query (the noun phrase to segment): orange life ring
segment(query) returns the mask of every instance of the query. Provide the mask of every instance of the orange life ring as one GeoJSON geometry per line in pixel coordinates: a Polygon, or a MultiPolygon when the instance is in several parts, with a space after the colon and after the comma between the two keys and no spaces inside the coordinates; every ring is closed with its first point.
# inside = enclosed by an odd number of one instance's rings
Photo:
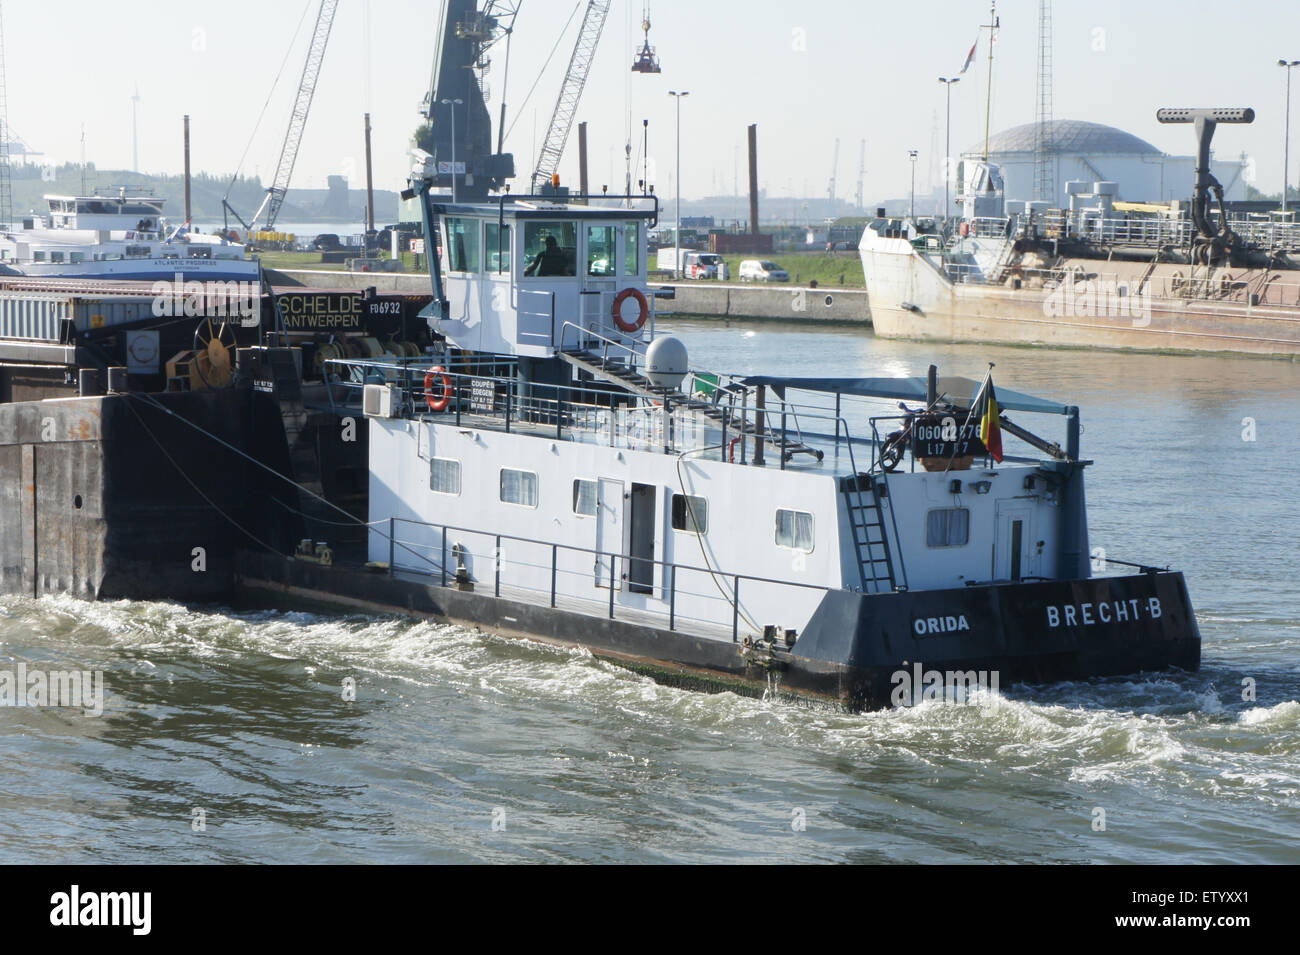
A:
{"type": "Polygon", "coordinates": [[[963,237],[967,236],[970,230],[970,226],[968,222],[962,219],[959,226],[959,234],[963,237]]]}
{"type": "Polygon", "coordinates": [[[443,366],[434,366],[426,372],[424,380],[424,388],[427,404],[430,410],[436,412],[445,410],[448,406],[453,393],[453,385],[450,377],[443,366]],[[441,383],[441,395],[437,397],[433,396],[435,383],[441,383]]]}
{"type": "Polygon", "coordinates": [[[617,327],[625,333],[633,333],[639,331],[644,325],[648,317],[648,304],[646,298],[639,289],[628,287],[619,292],[614,298],[612,306],[612,317],[617,327]],[[639,314],[635,322],[629,323],[623,320],[621,309],[623,302],[630,297],[635,298],[639,306],[639,314]]]}

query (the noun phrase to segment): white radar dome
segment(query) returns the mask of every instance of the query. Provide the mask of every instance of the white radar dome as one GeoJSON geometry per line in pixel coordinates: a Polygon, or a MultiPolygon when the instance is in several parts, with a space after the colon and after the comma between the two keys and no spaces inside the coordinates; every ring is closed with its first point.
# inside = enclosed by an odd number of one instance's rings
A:
{"type": "Polygon", "coordinates": [[[677,388],[689,370],[687,348],[679,339],[671,336],[655,337],[649,346],[646,357],[646,377],[652,382],[660,387],[677,388]]]}

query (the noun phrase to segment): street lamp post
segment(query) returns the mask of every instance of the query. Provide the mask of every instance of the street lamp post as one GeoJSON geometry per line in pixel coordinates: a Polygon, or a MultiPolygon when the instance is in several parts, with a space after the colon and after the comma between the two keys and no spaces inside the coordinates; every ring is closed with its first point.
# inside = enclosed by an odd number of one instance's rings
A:
{"type": "Polygon", "coordinates": [[[680,225],[681,221],[680,198],[681,166],[680,113],[681,99],[689,95],[689,91],[669,91],[669,95],[674,97],[676,102],[676,181],[675,212],[676,216],[675,233],[675,247],[674,270],[679,279],[684,277],[681,267],[680,225]]]}
{"type": "Polygon", "coordinates": [[[450,106],[451,120],[451,160],[452,194],[453,203],[458,202],[458,195],[456,175],[456,156],[455,105],[463,105],[463,99],[442,99],[441,104],[450,106]]]}
{"type": "Polygon", "coordinates": [[[915,178],[916,164],[918,157],[918,151],[914,149],[908,151],[909,159],[911,163],[911,179],[910,202],[910,209],[909,218],[915,223],[915,178]]]}
{"type": "Polygon", "coordinates": [[[1277,64],[1286,70],[1286,99],[1284,145],[1284,181],[1282,194],[1281,211],[1285,214],[1287,210],[1289,179],[1289,133],[1291,73],[1291,69],[1300,64],[1300,60],[1288,61],[1284,59],[1278,59],[1277,64]]]}
{"type": "Polygon", "coordinates": [[[951,86],[960,81],[960,77],[949,78],[941,77],[937,80],[945,85],[946,95],[946,121],[945,144],[944,172],[945,192],[945,206],[944,215],[946,228],[949,215],[950,190],[953,165],[950,146],[951,110],[951,86]]]}

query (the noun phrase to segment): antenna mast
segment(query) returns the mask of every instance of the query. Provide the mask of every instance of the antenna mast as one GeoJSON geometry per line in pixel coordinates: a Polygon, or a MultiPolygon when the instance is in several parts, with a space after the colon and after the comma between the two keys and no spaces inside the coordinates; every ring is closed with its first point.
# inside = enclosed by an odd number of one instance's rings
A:
{"type": "Polygon", "coordinates": [[[990,23],[980,28],[989,30],[988,76],[987,80],[986,103],[985,145],[983,158],[987,163],[989,150],[989,128],[991,109],[991,87],[993,71],[993,49],[996,42],[996,35],[999,24],[999,19],[996,14],[996,0],[991,0],[990,23]]]}

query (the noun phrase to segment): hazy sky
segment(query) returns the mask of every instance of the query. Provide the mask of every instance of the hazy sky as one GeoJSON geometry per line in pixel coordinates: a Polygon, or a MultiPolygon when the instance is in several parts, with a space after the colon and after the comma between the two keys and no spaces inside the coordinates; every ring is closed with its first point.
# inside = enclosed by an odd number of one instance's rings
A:
{"type": "MultiPolygon", "coordinates": [[[[682,106],[682,192],[688,198],[730,189],[738,161],[743,184],[745,126],[759,123],[760,182],[772,195],[826,194],[835,138],[841,138],[837,195],[852,198],[858,177],[860,141],[866,140],[867,199],[907,193],[909,148],[919,149],[918,188],[943,149],[944,97],[937,76],[956,74],[976,36],[982,37],[976,61],[953,91],[953,152],[983,141],[988,0],[652,1],[652,38],[664,67],[658,77],[630,73],[632,50],[640,44],[641,0],[614,0],[578,117],[588,121],[593,185],[623,178],[623,147],[632,118],[634,156],[639,155],[641,118],[649,118],[652,179],[666,193],[674,166],[674,112],[668,89],[690,90],[682,106]]],[[[138,87],[140,165],[143,171],[177,172],[182,168],[181,116],[192,115],[194,169],[223,173],[234,171],[297,29],[288,62],[242,168],[271,179],[318,4],[316,0],[235,0],[187,5],[129,0],[7,0],[3,5],[9,117],[14,130],[50,161],[79,161],[83,123],[87,158],[102,167],[131,167],[131,97],[138,87]]],[[[1252,127],[1219,127],[1217,157],[1251,156],[1257,186],[1272,192],[1281,187],[1285,76],[1276,59],[1300,59],[1300,2],[1265,0],[1244,6],[1188,0],[1054,0],[1054,117],[1109,122],[1178,155],[1193,151],[1189,126],[1158,126],[1153,115],[1160,106],[1254,106],[1258,118],[1252,127]]],[[[437,37],[438,0],[341,0],[292,184],[320,188],[331,173],[364,184],[362,113],[372,112],[376,187],[400,188],[409,167],[408,143],[429,78],[437,37]]],[[[541,70],[578,0],[523,0],[509,63],[507,141],[522,178],[531,168],[572,47],[579,11],[545,72],[541,70]]],[[[1034,120],[1038,0],[1001,0],[992,94],[992,130],[1034,120]]],[[[502,49],[489,73],[496,108],[502,85],[502,49]]],[[[567,183],[576,181],[576,134],[561,170],[567,183]]],[[[1300,148],[1292,150],[1292,183],[1300,182],[1300,148]]],[[[1300,127],[1300,78],[1296,77],[1296,123],[1300,127]]]]}

